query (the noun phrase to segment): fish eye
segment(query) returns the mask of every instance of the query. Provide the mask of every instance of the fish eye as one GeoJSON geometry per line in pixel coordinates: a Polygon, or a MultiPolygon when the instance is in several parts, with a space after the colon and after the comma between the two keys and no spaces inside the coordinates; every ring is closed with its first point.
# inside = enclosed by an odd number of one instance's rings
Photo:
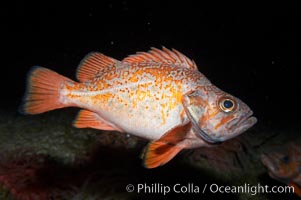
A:
{"type": "Polygon", "coordinates": [[[227,97],[224,97],[220,99],[219,102],[219,106],[222,111],[227,113],[235,111],[236,107],[237,107],[236,104],[235,100],[231,98],[227,97]]]}

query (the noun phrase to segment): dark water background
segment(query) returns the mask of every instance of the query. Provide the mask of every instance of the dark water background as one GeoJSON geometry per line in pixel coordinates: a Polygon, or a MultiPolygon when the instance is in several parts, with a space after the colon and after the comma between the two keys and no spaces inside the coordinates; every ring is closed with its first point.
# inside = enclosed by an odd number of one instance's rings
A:
{"type": "Polygon", "coordinates": [[[298,94],[301,88],[300,79],[297,69],[301,62],[297,58],[297,33],[300,15],[293,6],[278,5],[264,6],[253,5],[219,6],[208,6],[201,3],[178,3],[171,1],[157,3],[152,1],[107,1],[95,3],[85,3],[73,2],[69,4],[40,3],[32,4],[23,2],[11,3],[8,7],[4,6],[0,15],[4,15],[4,22],[2,26],[1,46],[2,52],[1,75],[1,107],[14,107],[18,105],[23,94],[26,74],[31,66],[39,65],[53,69],[69,77],[74,78],[76,68],[80,60],[88,53],[92,51],[99,51],[112,57],[120,59],[137,51],[145,51],[152,47],[159,47],[164,46],[177,49],[196,61],[199,68],[212,82],[224,90],[241,98],[253,109],[260,123],[287,128],[295,125],[299,122],[298,113],[300,101],[298,94]]]}
{"type": "MultiPolygon", "coordinates": [[[[242,99],[252,108],[258,120],[258,126],[284,130],[300,130],[300,102],[301,80],[299,71],[300,61],[297,56],[297,38],[300,25],[300,14],[296,6],[276,5],[220,5],[208,6],[197,1],[192,3],[169,1],[162,2],[146,1],[111,1],[107,0],[96,3],[75,1],[67,4],[14,2],[1,8],[1,18],[5,20],[1,25],[1,91],[0,106],[1,110],[16,110],[21,101],[25,87],[27,73],[32,66],[38,65],[52,69],[59,73],[74,79],[77,66],[81,59],[88,53],[92,51],[98,51],[120,60],[126,56],[137,51],[146,51],[151,47],[159,47],[175,48],[197,62],[200,71],[213,83],[222,89],[242,99]]],[[[165,180],[168,184],[167,175],[172,173],[165,170],[149,172],[148,177],[165,175],[165,180]]],[[[188,173],[185,181],[189,182],[193,175],[188,173]]]]}

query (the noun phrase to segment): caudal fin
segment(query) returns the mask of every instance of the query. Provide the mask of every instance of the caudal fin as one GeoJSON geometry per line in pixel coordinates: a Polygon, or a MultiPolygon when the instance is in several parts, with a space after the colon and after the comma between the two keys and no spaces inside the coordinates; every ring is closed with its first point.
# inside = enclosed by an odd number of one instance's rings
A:
{"type": "Polygon", "coordinates": [[[61,108],[67,106],[61,103],[59,99],[60,95],[60,90],[65,81],[69,81],[73,82],[69,79],[51,70],[41,67],[33,67],[29,73],[28,77],[27,90],[24,97],[23,101],[24,101],[20,108],[20,111],[25,114],[37,114],[56,109],[61,108]]]}

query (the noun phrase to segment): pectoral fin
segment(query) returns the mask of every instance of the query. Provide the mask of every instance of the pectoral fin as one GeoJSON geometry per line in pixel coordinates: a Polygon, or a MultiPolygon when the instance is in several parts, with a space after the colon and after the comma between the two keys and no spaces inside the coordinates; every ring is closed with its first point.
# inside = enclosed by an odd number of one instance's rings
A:
{"type": "Polygon", "coordinates": [[[186,124],[187,125],[177,127],[171,130],[165,134],[158,140],[151,142],[146,148],[146,150],[144,156],[144,166],[147,168],[154,168],[163,165],[169,161],[179,153],[185,146],[179,144],[180,142],[184,140],[187,133],[190,129],[191,128],[191,124],[190,123],[186,124]]]}

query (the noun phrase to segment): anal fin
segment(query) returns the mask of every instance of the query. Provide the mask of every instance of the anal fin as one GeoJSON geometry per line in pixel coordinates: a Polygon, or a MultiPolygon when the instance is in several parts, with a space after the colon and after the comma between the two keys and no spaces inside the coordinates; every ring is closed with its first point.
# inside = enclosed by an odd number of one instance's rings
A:
{"type": "Polygon", "coordinates": [[[186,134],[187,134],[191,127],[191,123],[189,123],[183,126],[176,127],[173,129],[164,134],[160,139],[152,142],[146,147],[146,150],[144,156],[144,166],[147,168],[154,168],[163,165],[169,161],[173,158],[184,148],[186,148],[182,145],[179,145],[180,142],[185,139],[186,134]]]}
{"type": "Polygon", "coordinates": [[[78,115],[73,124],[76,128],[91,128],[103,130],[116,130],[121,132],[123,131],[102,119],[97,113],[87,110],[81,110],[78,114],[78,115]]]}

